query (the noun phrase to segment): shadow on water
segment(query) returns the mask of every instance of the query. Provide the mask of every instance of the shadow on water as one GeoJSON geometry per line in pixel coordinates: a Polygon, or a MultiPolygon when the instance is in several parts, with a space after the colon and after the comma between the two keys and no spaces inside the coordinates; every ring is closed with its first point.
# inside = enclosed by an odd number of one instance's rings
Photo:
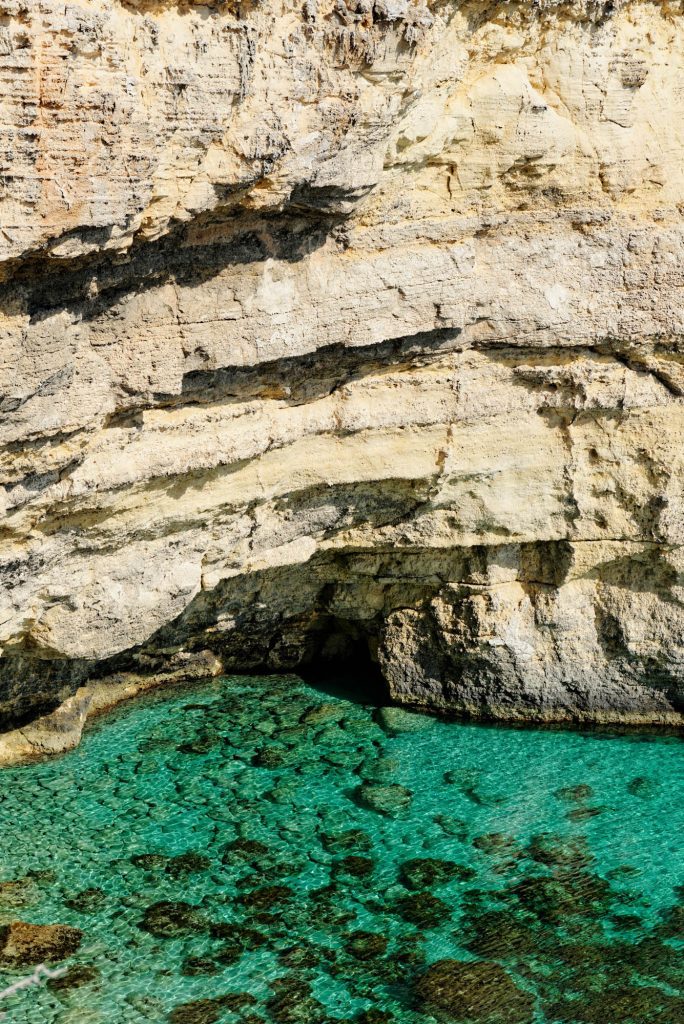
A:
{"type": "Polygon", "coordinates": [[[366,707],[379,708],[391,703],[387,686],[377,665],[359,660],[355,663],[344,663],[337,667],[328,665],[308,666],[299,673],[302,679],[317,692],[366,707]]]}

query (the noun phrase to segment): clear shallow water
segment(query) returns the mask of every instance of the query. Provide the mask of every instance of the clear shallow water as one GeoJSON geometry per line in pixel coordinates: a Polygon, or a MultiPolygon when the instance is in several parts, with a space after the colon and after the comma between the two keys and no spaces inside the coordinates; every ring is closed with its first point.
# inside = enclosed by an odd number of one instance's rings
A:
{"type": "MultiPolygon", "coordinates": [[[[131,1024],[169,1020],[176,1024],[325,1024],[333,1020],[366,1024],[428,1024],[432,1019],[483,1024],[671,1024],[684,1021],[683,888],[684,764],[678,739],[493,728],[426,720],[419,731],[388,736],[373,708],[313,689],[294,677],[260,679],[235,677],[140,700],[103,719],[75,752],[55,761],[0,772],[0,883],[26,878],[24,886],[0,889],[0,921],[60,922],[83,929],[83,942],[67,978],[0,1002],[8,1021],[42,1024],[131,1024]]],[[[0,990],[31,971],[25,969],[0,973],[0,990]]]]}

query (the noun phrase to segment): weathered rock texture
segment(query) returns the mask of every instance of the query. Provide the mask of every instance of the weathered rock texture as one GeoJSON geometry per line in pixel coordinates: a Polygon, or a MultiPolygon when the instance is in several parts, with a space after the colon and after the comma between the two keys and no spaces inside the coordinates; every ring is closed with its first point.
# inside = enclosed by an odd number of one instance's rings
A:
{"type": "Polygon", "coordinates": [[[2,194],[0,202],[3,523],[0,547],[0,711],[5,727],[26,724],[74,695],[58,729],[78,733],[93,683],[129,691],[163,677],[232,669],[283,670],[368,649],[398,702],[500,718],[681,723],[684,704],[684,294],[684,19],[678,2],[335,0],[272,3],[151,0],[0,0],[2,194]]]}

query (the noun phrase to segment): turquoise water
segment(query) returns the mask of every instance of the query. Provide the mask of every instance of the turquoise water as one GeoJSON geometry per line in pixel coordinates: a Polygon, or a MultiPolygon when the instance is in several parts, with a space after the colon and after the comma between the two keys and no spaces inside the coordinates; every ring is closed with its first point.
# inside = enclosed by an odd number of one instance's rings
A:
{"type": "MultiPolygon", "coordinates": [[[[234,678],[140,700],[99,721],[76,751],[57,760],[0,772],[0,921],[58,922],[81,928],[84,937],[67,976],[0,1001],[6,1021],[42,1024],[130,1024],[169,1020],[175,1024],[279,1024],[476,1022],[483,1024],[675,1024],[684,1021],[683,903],[684,764],[677,738],[491,728],[416,718],[380,724],[378,710],[310,687],[296,677],[234,678]]],[[[0,973],[0,990],[33,970],[25,968],[0,973]]]]}

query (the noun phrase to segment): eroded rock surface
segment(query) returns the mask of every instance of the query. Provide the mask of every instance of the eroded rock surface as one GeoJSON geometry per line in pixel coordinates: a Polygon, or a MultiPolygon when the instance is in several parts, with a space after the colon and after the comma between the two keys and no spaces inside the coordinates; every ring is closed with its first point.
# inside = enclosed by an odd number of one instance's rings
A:
{"type": "Polygon", "coordinates": [[[682,439],[684,435],[683,268],[684,130],[679,116],[684,79],[684,25],[681,2],[650,3],[309,0],[305,3],[0,0],[0,59],[3,65],[0,265],[2,538],[0,542],[0,716],[24,754],[76,742],[89,693],[94,707],[166,678],[237,669],[286,670],[367,650],[399,703],[491,717],[682,724],[684,665],[682,439]],[[36,744],[23,727],[42,716],[36,744]],[[73,697],[61,719],[49,717],[73,697]]]}
{"type": "Polygon", "coordinates": [[[4,966],[13,968],[36,965],[48,962],[58,962],[74,954],[80,946],[83,934],[79,929],[61,924],[39,925],[14,920],[11,924],[0,926],[0,963],[4,966]]]}

